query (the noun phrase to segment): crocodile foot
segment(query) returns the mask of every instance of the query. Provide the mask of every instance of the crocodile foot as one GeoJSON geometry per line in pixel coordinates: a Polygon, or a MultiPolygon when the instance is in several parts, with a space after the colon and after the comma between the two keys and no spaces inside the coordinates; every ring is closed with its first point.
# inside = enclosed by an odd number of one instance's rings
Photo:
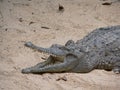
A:
{"type": "Polygon", "coordinates": [[[119,74],[120,74],[120,68],[114,68],[113,71],[114,73],[119,74]]]}

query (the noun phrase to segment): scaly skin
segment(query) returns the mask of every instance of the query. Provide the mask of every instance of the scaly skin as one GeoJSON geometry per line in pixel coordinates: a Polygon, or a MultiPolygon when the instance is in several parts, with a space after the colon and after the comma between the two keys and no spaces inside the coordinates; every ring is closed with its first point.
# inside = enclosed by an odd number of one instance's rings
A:
{"type": "Polygon", "coordinates": [[[37,50],[37,51],[46,53],[50,54],[50,55],[46,61],[44,62],[39,63],[36,65],[32,67],[21,70],[23,71],[21,72],[26,74],[29,73],[51,73],[68,72],[83,73],[87,73],[95,69],[103,69],[107,71],[111,71],[111,70],[116,73],[120,73],[120,25],[116,26],[115,26],[99,28],[95,30],[82,39],[75,42],[71,40],[70,40],[64,45],[53,44],[50,48],[45,48],[39,47],[35,45],[30,42],[25,43],[25,46],[37,50]]]}

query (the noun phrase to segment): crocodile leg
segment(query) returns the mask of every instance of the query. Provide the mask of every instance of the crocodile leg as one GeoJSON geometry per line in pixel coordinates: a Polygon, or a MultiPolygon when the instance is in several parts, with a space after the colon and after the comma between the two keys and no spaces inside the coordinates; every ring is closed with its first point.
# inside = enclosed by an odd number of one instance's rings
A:
{"type": "Polygon", "coordinates": [[[53,58],[51,57],[53,56],[49,56],[47,60],[43,62],[41,62],[37,64],[34,66],[28,68],[22,69],[22,73],[30,73],[30,70],[34,69],[41,68],[50,64],[54,63],[55,62],[53,58]]]}
{"type": "Polygon", "coordinates": [[[51,73],[55,72],[59,72],[70,71],[70,69],[74,68],[78,63],[78,61],[77,57],[71,54],[67,55],[64,61],[64,62],[57,64],[47,66],[40,68],[33,68],[29,71],[32,73],[44,73],[51,72],[51,73]]]}
{"type": "Polygon", "coordinates": [[[120,62],[117,62],[114,67],[113,70],[114,73],[119,74],[120,74],[120,62]]]}

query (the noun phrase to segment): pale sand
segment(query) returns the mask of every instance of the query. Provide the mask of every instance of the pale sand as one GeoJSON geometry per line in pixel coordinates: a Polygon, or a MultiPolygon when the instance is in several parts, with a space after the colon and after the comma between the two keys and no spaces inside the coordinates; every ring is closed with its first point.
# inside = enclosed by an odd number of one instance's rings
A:
{"type": "MultiPolygon", "coordinates": [[[[95,70],[87,74],[68,73],[56,74],[58,73],[51,74],[47,73],[42,75],[26,74],[21,74],[21,69],[34,65],[42,61],[41,57],[46,57],[46,55],[38,53],[23,46],[25,41],[31,41],[35,44],[40,46],[47,47],[54,43],[63,44],[70,39],[77,40],[83,38],[87,34],[96,28],[107,26],[116,25],[120,24],[120,2],[115,2],[107,6],[101,4],[107,1],[97,0],[0,0],[0,90],[120,90],[120,75],[115,74],[112,72],[107,72],[103,70],[95,70]],[[58,12],[58,8],[59,4],[63,5],[65,9],[64,12],[58,12]],[[67,81],[62,80],[56,81],[58,78],[66,76],[67,81]],[[48,27],[51,29],[40,28],[42,27],[48,27]]],[[[116,1],[112,0],[110,1],[116,1]]]]}

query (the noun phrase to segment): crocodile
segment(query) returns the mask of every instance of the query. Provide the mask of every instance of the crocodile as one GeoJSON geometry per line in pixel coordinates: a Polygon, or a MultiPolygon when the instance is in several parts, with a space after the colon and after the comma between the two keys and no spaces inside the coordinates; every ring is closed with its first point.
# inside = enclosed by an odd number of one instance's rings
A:
{"type": "Polygon", "coordinates": [[[26,46],[30,48],[38,51],[42,53],[46,53],[49,54],[48,58],[46,58],[46,60],[37,64],[37,65],[28,68],[22,69],[22,71],[21,72],[25,74],[31,73],[35,74],[50,73],[60,73],[64,72],[83,73],[88,73],[95,69],[99,69],[108,71],[112,71],[117,74],[119,74],[120,72],[120,25],[115,25],[117,26],[110,26],[98,28],[94,30],[87,35],[83,38],[74,42],[73,40],[69,40],[64,44],[66,45],[54,44],[49,47],[50,48],[45,48],[34,45],[32,42],[26,42],[25,45],[26,46]]]}

